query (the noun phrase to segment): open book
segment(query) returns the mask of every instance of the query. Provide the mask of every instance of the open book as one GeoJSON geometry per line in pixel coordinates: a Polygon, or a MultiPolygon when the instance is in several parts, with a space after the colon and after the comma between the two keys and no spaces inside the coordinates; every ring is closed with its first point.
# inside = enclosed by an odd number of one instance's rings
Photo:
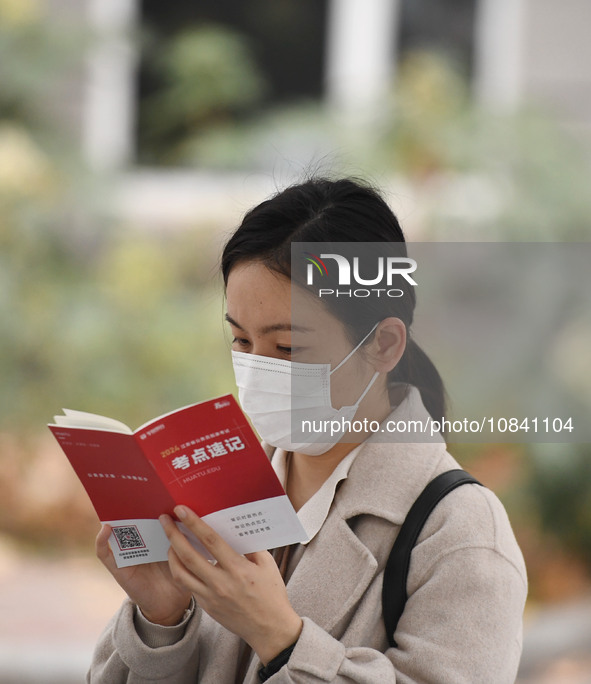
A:
{"type": "MultiPolygon", "coordinates": [[[[86,490],[101,521],[110,524],[114,531],[109,541],[118,566],[122,567],[167,559],[168,541],[157,518],[164,513],[172,515],[174,506],[181,503],[189,506],[225,539],[240,554],[306,541],[307,536],[262,447],[233,396],[227,395],[182,408],[148,422],[134,431],[119,421],[88,413],[66,410],[49,427],[61,446],[86,490]]],[[[206,551],[181,523],[177,523],[197,549],[206,555],[206,551]]]]}

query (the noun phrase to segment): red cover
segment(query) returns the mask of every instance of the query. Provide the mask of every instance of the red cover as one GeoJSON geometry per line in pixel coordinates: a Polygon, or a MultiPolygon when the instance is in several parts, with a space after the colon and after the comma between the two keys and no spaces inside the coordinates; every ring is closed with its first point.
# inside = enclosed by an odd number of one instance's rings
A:
{"type": "Polygon", "coordinates": [[[233,396],[228,395],[182,408],[145,424],[132,435],[79,427],[49,426],[81,480],[101,520],[153,519],[164,513],[171,513],[175,504],[187,504],[201,516],[223,509],[285,494],[264,451],[233,396]]]}

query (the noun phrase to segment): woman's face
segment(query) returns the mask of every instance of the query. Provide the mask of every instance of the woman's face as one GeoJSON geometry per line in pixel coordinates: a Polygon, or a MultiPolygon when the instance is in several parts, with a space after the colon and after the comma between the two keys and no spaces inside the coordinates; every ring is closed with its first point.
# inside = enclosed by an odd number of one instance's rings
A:
{"type": "MultiPolygon", "coordinates": [[[[329,363],[333,368],[344,359],[353,347],[345,332],[343,324],[323,307],[320,302],[298,288],[294,289],[294,307],[297,311],[297,321],[292,322],[292,289],[289,279],[270,270],[258,261],[235,265],[230,272],[226,286],[227,306],[227,317],[233,337],[232,350],[268,357],[307,363],[329,363]]],[[[331,377],[331,396],[333,407],[337,408],[355,403],[375,372],[360,349],[340,368],[331,377]]]]}

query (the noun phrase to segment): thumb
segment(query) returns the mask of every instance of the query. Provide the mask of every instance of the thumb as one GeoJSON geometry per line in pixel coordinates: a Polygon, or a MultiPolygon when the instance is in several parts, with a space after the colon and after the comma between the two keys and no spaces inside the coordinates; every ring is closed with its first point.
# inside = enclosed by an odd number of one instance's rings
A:
{"type": "Polygon", "coordinates": [[[108,542],[112,530],[109,524],[103,524],[96,538],[96,556],[109,568],[115,564],[113,555],[108,542]]]}

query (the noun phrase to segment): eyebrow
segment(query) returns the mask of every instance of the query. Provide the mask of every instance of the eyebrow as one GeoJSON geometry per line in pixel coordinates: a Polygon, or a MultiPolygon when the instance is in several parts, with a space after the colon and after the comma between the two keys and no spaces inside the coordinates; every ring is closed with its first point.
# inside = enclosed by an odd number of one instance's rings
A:
{"type": "MultiPolygon", "coordinates": [[[[263,327],[258,330],[258,334],[268,334],[272,332],[289,332],[293,331],[300,332],[311,332],[314,330],[308,327],[293,325],[290,323],[277,323],[269,325],[263,327]]],[[[226,312],[225,316],[225,320],[235,327],[245,332],[245,329],[226,312]]]]}

